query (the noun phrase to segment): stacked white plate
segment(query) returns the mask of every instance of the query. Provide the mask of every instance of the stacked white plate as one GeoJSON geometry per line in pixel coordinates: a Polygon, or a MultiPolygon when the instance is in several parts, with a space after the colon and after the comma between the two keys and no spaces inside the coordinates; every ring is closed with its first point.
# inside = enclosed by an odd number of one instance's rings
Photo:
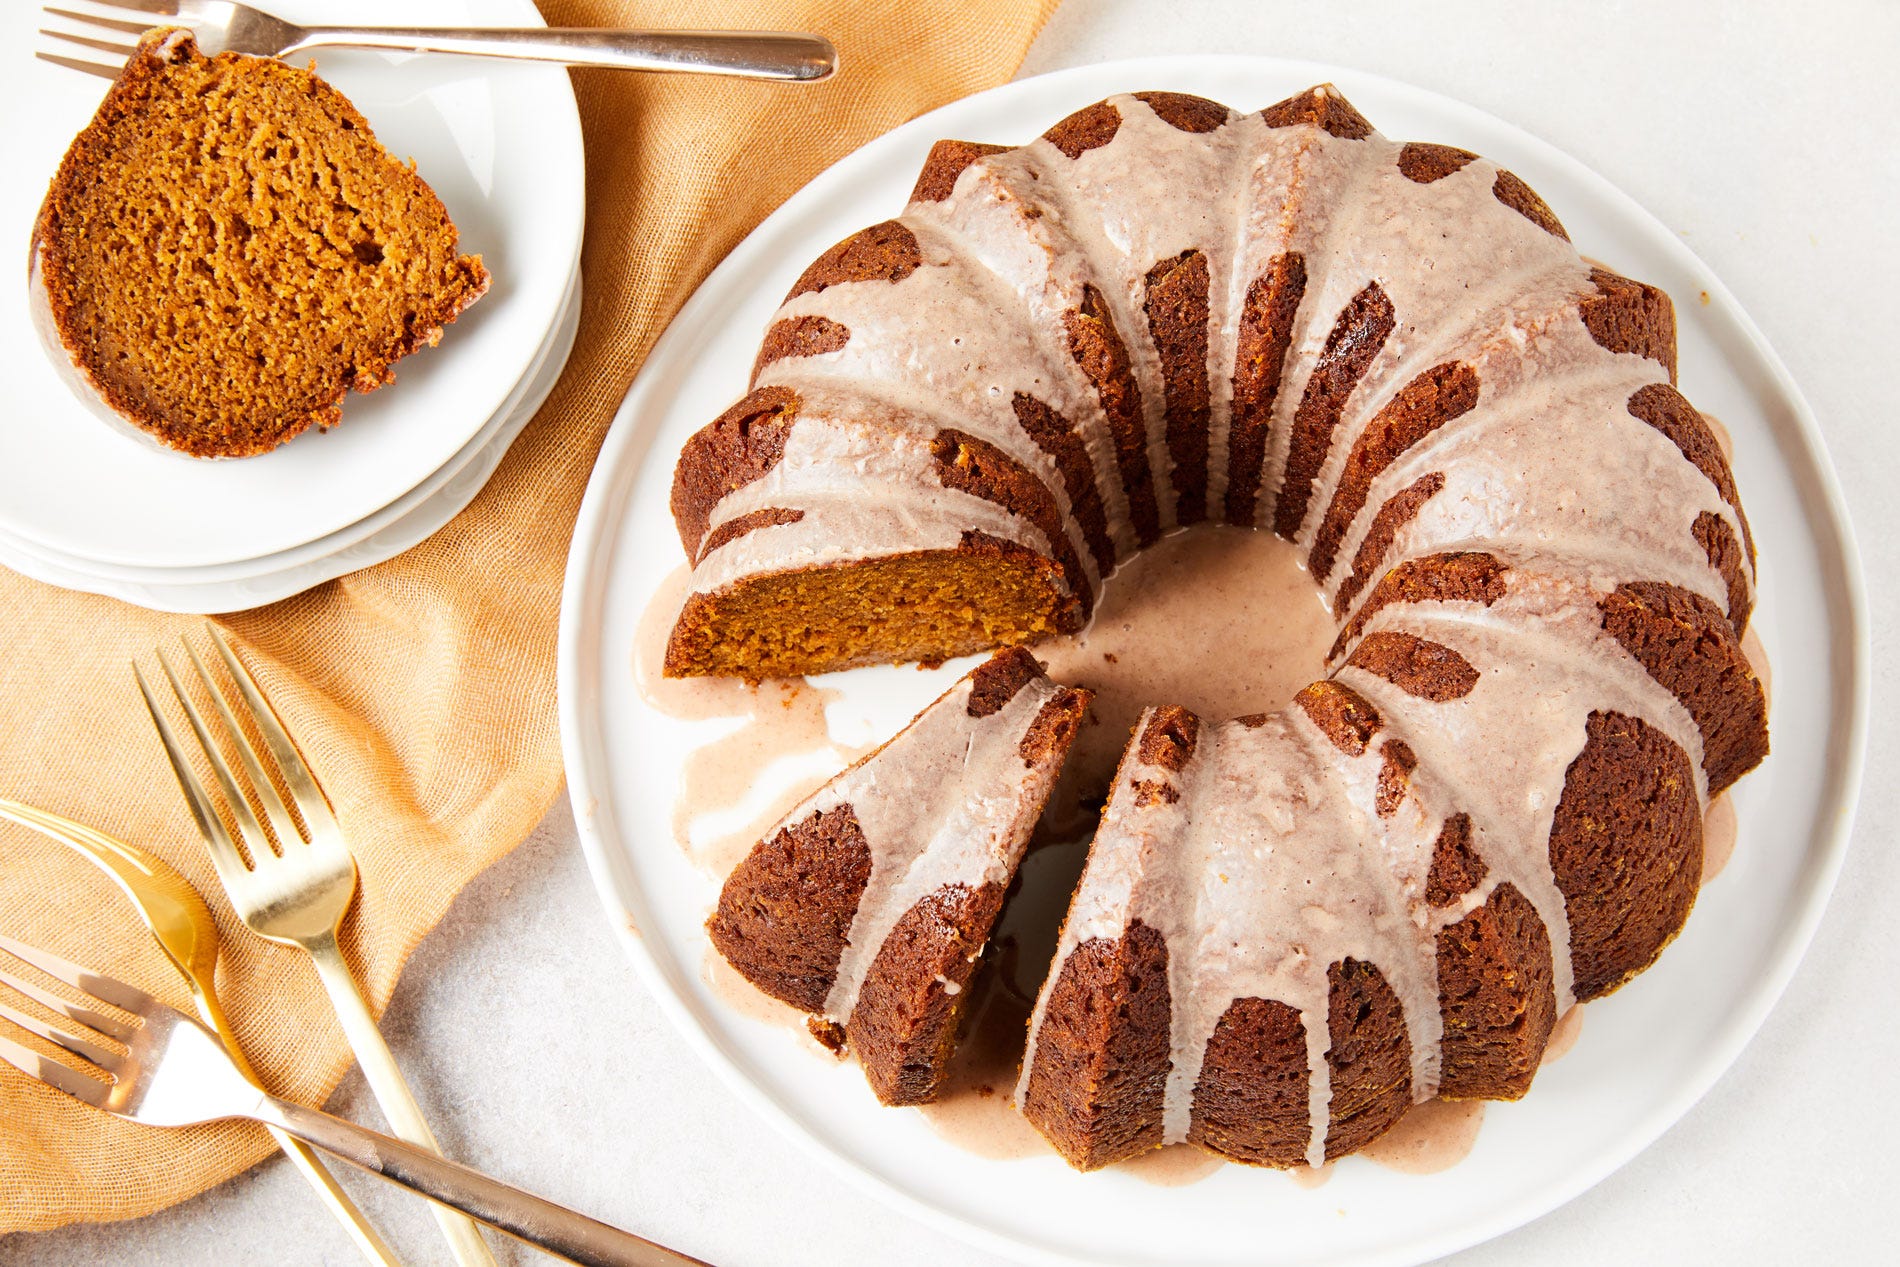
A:
{"type": "MultiPolygon", "coordinates": [[[[585,205],[583,152],[575,100],[565,69],[462,58],[323,53],[317,70],[353,100],[394,155],[413,158],[461,231],[461,250],[481,254],[494,280],[488,294],[448,328],[440,345],[399,363],[394,385],[344,401],[342,423],[328,433],[308,433],[266,456],[204,462],[112,430],[70,393],[32,331],[24,288],[0,303],[0,356],[6,387],[0,402],[0,564],[43,581],[168,611],[229,612],[272,602],[400,553],[436,532],[473,500],[558,379],[574,339],[580,306],[578,268],[585,205]]],[[[32,58],[34,7],[22,5],[0,16],[0,117],[34,120],[34,126],[0,129],[0,170],[15,174],[0,188],[0,248],[11,241],[24,259],[40,198],[66,146],[95,110],[106,83],[32,58]]],[[[293,22],[514,26],[543,24],[529,0],[287,0],[276,7],[293,22]]]]}

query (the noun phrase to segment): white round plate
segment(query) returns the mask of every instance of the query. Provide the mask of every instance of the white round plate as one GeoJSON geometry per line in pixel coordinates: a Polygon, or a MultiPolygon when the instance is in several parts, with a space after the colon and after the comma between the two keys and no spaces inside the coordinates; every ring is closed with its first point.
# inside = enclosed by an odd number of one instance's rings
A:
{"type": "MultiPolygon", "coordinates": [[[[582,509],[570,558],[561,629],[560,703],[570,791],[591,870],[626,952],[695,1047],[748,1103],[857,1181],[923,1219],[1026,1262],[1108,1264],[1416,1263],[1513,1229],[1590,1187],[1663,1133],[1727,1068],[1783,989],[1819,918],[1848,838],[1865,740],[1868,644],[1853,544],[1814,421],[1784,369],[1722,285],[1665,227],[1580,163],[1495,118],[1417,88],[1342,68],[1270,59],[1173,56],[1084,67],[1004,86],[922,116],[844,159],[783,205],[725,260],[688,303],[645,364],[607,438],[582,509]],[[1735,790],[1742,839],[1661,965],[1586,1013],[1578,1046],[1543,1071],[1525,1101],[1489,1106],[1473,1153],[1443,1173],[1413,1177],[1348,1157],[1320,1189],[1302,1189],[1284,1174],[1229,1165],[1190,1187],[1161,1187],[1119,1170],[1077,1175],[1052,1155],[988,1161],[944,1142],[917,1111],[879,1108],[855,1068],[808,1057],[790,1032],[739,1015],[701,979],[707,945],[701,924],[717,892],[672,843],[669,820],[684,755],[719,724],[676,722],[645,707],[631,675],[635,627],[656,586],[682,559],[667,507],[671,472],[683,440],[742,393],[758,339],[780,296],[814,255],[852,231],[898,210],[933,139],[1021,143],[1070,111],[1116,91],[1182,90],[1252,109],[1330,79],[1387,135],[1465,146],[1510,166],[1548,198],[1584,251],[1679,297],[1681,380],[1689,396],[1733,431],[1736,472],[1763,556],[1758,628],[1774,670],[1773,756],[1735,790]]],[[[834,734],[850,743],[889,735],[969,662],[926,674],[911,668],[862,670],[822,680],[844,696],[829,712],[834,734]]]]}
{"type": "Polygon", "coordinates": [[[113,597],[153,610],[201,614],[241,611],[275,602],[350,572],[373,566],[408,550],[441,529],[474,500],[559,379],[579,326],[580,296],[577,274],[557,325],[529,373],[501,409],[465,448],[425,481],[362,524],[323,540],[324,547],[296,549],[257,566],[229,565],[214,568],[141,571],[57,557],[0,533],[0,565],[55,586],[113,597]]]}
{"type": "MultiPolygon", "coordinates": [[[[0,304],[0,347],[5,349],[9,404],[0,414],[0,531],[79,559],[149,568],[204,566],[252,559],[304,545],[364,520],[420,483],[468,445],[525,376],[558,317],[580,244],[584,210],[584,169],[577,111],[565,69],[476,59],[325,51],[316,57],[322,73],[353,100],[394,155],[413,158],[460,228],[462,250],[482,254],[494,280],[489,293],[447,330],[440,346],[400,362],[395,385],[344,400],[342,424],[329,433],[307,435],[265,456],[235,461],[193,460],[113,431],[73,397],[37,344],[22,287],[0,304]]],[[[0,164],[19,176],[0,187],[0,241],[25,257],[38,204],[66,146],[97,106],[104,82],[33,58],[35,6],[0,9],[0,42],[13,73],[0,76],[0,118],[33,118],[36,126],[0,128],[0,164]]],[[[530,0],[287,0],[272,7],[293,21],[541,26],[530,0]]]]}
{"type": "MultiPolygon", "coordinates": [[[[370,516],[339,531],[285,551],[235,562],[180,568],[155,568],[102,562],[69,555],[0,529],[0,562],[22,558],[39,563],[47,570],[34,574],[54,584],[128,597],[128,592],[101,590],[72,580],[107,582],[135,587],[131,592],[216,595],[250,592],[228,588],[235,583],[262,580],[273,590],[310,564],[365,554],[352,548],[375,538],[372,551],[407,533],[436,513],[443,501],[436,496],[453,483],[468,493],[456,507],[457,511],[481,486],[468,484],[473,475],[485,479],[558,381],[577,331],[580,306],[578,266],[570,274],[561,314],[523,379],[472,440],[421,483],[370,516]]],[[[387,551],[355,567],[381,561],[397,551],[387,551]]],[[[223,606],[206,610],[237,610],[223,606]]]]}

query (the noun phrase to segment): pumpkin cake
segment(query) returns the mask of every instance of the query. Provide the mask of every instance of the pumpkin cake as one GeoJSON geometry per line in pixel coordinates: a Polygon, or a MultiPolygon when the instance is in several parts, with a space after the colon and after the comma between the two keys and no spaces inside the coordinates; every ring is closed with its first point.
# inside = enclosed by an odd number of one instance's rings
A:
{"type": "Polygon", "coordinates": [[[243,457],[267,452],[309,428],[334,426],[344,394],[387,385],[397,360],[439,340],[444,326],[485,291],[490,279],[479,257],[457,254],[457,232],[439,198],[412,169],[383,150],[357,109],[313,72],[265,58],[228,53],[206,58],[185,30],[148,33],[59,167],[36,223],[33,283],[50,352],[71,362],[96,406],[172,448],[197,457],[243,457]]]}
{"type": "Polygon", "coordinates": [[[1292,541],[1335,621],[1326,673],[1277,712],[1222,721],[1154,700],[1124,753],[1028,1031],[1017,1103],[1068,1161],[1086,1170],[1182,1141],[1255,1165],[1317,1164],[1362,1148],[1422,1100],[1517,1098],[1531,1085],[1557,1016],[1648,968],[1683,925],[1697,892],[1708,803],[1767,755],[1767,698],[1740,644],[1756,597],[1754,541],[1717,433],[1677,389],[1674,310],[1663,292],[1582,259],[1552,208],[1514,174],[1464,149],[1384,139],[1335,89],[1321,85],[1251,114],[1174,92],[1119,95],[1077,111],[1025,146],[939,142],[901,215],[847,238],[807,269],[768,326],[746,397],[690,440],[676,468],[672,510],[694,574],[667,656],[668,673],[764,677],[955,654],[1077,630],[1117,565],[1170,531],[1207,521],[1256,528],[1292,541]]]}
{"type": "Polygon", "coordinates": [[[738,971],[764,992],[811,1014],[811,1033],[836,1052],[851,1048],[878,1098],[888,1104],[919,1104],[933,1099],[942,1083],[975,968],[1039,815],[1089,704],[1089,693],[1052,684],[1029,652],[1011,648],[966,675],[891,740],[816,791],[761,840],[728,878],[708,927],[713,944],[738,971]]]}

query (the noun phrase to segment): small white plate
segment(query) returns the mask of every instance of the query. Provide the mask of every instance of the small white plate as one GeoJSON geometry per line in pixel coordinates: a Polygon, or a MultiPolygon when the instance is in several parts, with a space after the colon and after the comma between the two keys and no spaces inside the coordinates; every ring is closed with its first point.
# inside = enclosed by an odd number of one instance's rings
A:
{"type": "MultiPolygon", "coordinates": [[[[1854,547],[1816,424],[1784,368],[1720,282],[1661,223],[1573,159],[1496,118],[1429,92],[1344,68],[1271,59],[1175,56],[1085,67],[1005,86],[927,114],[850,155],[789,200],[727,258],[692,298],[646,362],[607,438],[577,523],[560,627],[560,701],[570,794],[601,900],[629,956],[695,1047],[747,1102],[855,1181],[924,1219],[1025,1262],[1108,1264],[1412,1263],[1434,1258],[1512,1229],[1586,1190],[1663,1133],[1728,1067],[1782,991],[1820,916],[1847,843],[1866,739],[1868,641],[1854,547]],[[1310,84],[1331,80],[1387,135],[1466,146],[1511,167],[1550,200],[1583,250],[1678,297],[1681,379],[1688,396],[1731,429],[1736,472],[1762,554],[1762,591],[1754,620],[1774,671],[1771,757],[1735,790],[1742,835],[1728,868],[1706,888],[1685,931],[1654,970],[1587,1012],[1576,1049],[1544,1070],[1526,1100],[1489,1106],[1473,1153],[1444,1173],[1410,1177],[1349,1157],[1317,1191],[1279,1174],[1229,1165],[1190,1187],[1160,1187],[1118,1170],[1079,1176],[1051,1154],[1015,1161],[985,1160],[944,1142],[916,1111],[879,1108],[854,1067],[807,1058],[793,1034],[737,1013],[702,980],[703,920],[717,892],[673,844],[669,819],[685,756],[721,724],[671,720],[644,706],[631,673],[636,626],[658,584],[682,559],[667,505],[672,467],[683,440],[741,394],[760,333],[786,287],[825,246],[899,208],[933,139],[1020,143],[1072,110],[1116,91],[1177,89],[1254,110],[1310,84]]],[[[843,696],[827,713],[833,734],[849,743],[888,736],[964,665],[936,670],[870,669],[824,679],[843,696]]]]}
{"type": "MultiPolygon", "coordinates": [[[[344,400],[342,423],[330,433],[307,435],[268,455],[237,461],[197,461],[121,435],[94,418],[68,391],[31,331],[23,286],[0,301],[0,347],[5,349],[9,401],[0,414],[0,531],[75,558],[147,568],[206,566],[252,559],[304,545],[362,521],[418,485],[469,444],[523,379],[556,322],[580,244],[584,210],[584,169],[577,111],[565,69],[467,58],[405,57],[336,51],[318,56],[321,72],[353,100],[394,155],[413,158],[460,228],[462,250],[481,253],[494,279],[489,293],[448,329],[440,346],[400,362],[393,386],[344,400]]],[[[8,5],[0,13],[0,47],[12,73],[0,76],[0,118],[33,118],[34,126],[0,128],[0,168],[16,174],[0,188],[0,250],[17,251],[22,275],[34,215],[65,148],[96,108],[104,82],[33,58],[35,5],[8,5]]],[[[303,0],[278,6],[290,20],[489,25],[542,25],[530,0],[303,0]]]]}
{"type": "Polygon", "coordinates": [[[0,551],[10,558],[22,556],[40,562],[66,576],[170,588],[224,585],[233,582],[287,575],[304,565],[332,558],[373,537],[383,539],[387,528],[410,521],[414,512],[457,477],[505,431],[507,437],[495,460],[545,399],[563,368],[579,323],[579,271],[577,266],[570,274],[561,316],[523,379],[473,439],[421,483],[370,516],[332,534],[274,554],[226,563],[180,568],[157,568],[101,562],[70,555],[0,529],[0,551]]]}
{"type": "Polygon", "coordinates": [[[559,380],[577,331],[581,304],[578,273],[574,275],[560,319],[522,382],[475,438],[425,481],[365,521],[313,544],[259,561],[194,569],[134,569],[118,565],[99,565],[58,555],[0,532],[0,565],[61,588],[105,595],[154,610],[200,614],[241,611],[275,602],[350,572],[371,567],[408,550],[441,529],[473,501],[559,380]]]}

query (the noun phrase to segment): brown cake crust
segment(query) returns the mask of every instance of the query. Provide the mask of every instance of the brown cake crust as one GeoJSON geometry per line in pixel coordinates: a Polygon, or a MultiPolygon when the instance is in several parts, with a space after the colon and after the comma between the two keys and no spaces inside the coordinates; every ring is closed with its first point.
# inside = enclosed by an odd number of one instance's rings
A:
{"type": "Polygon", "coordinates": [[[1458,652],[1441,644],[1403,632],[1374,632],[1363,638],[1346,662],[1394,683],[1409,694],[1437,702],[1460,698],[1470,692],[1480,679],[1476,669],[1458,652]]]}
{"type": "Polygon", "coordinates": [[[1472,152],[1442,144],[1408,142],[1402,147],[1397,164],[1402,174],[1416,183],[1429,184],[1457,172],[1479,157],[1472,152]]]}
{"type": "MultiPolygon", "coordinates": [[[[1175,774],[1182,773],[1197,747],[1202,724],[1198,716],[1181,706],[1166,705],[1153,708],[1136,732],[1129,750],[1142,763],[1175,774]]],[[[1145,807],[1163,802],[1178,803],[1180,792],[1174,781],[1164,778],[1135,779],[1131,784],[1137,805],[1145,807]]]]}
{"type": "Polygon", "coordinates": [[[1473,847],[1469,815],[1455,812],[1444,821],[1436,841],[1428,875],[1426,892],[1427,900],[1434,907],[1446,908],[1467,894],[1486,878],[1489,869],[1473,847]]]}
{"type": "Polygon", "coordinates": [[[913,233],[899,221],[891,220],[863,229],[831,247],[807,268],[787,294],[786,300],[808,293],[819,293],[833,285],[874,280],[899,281],[908,276],[922,263],[921,249],[913,233]]]}
{"type": "Polygon", "coordinates": [[[1007,151],[1010,147],[973,142],[945,139],[934,144],[922,168],[909,199],[914,202],[930,202],[941,201],[949,197],[963,171],[979,159],[1007,151]]]}
{"type": "Polygon", "coordinates": [[[1039,399],[1019,391],[1012,399],[1013,411],[1026,434],[1055,462],[1069,499],[1070,511],[1101,574],[1112,573],[1118,558],[1108,528],[1106,511],[1087,448],[1070,420],[1039,399]]]}
{"type": "Polygon", "coordinates": [[[1517,212],[1545,231],[1568,242],[1569,235],[1552,210],[1528,184],[1509,171],[1499,170],[1493,183],[1493,193],[1499,202],[1517,212]]]}
{"type": "Polygon", "coordinates": [[[1390,551],[1399,530],[1412,520],[1429,500],[1443,490],[1445,478],[1442,472],[1432,471],[1421,477],[1388,499],[1375,516],[1355,555],[1350,573],[1337,590],[1333,604],[1335,618],[1345,613],[1390,551]]]}
{"type": "Polygon", "coordinates": [[[1557,1017],[1549,934],[1532,904],[1507,882],[1498,886],[1482,907],[1439,933],[1437,940],[1440,1012],[1443,1019],[1439,1096],[1448,1099],[1518,1099],[1528,1090],[1539,1066],[1557,1017]]]}
{"type": "Polygon", "coordinates": [[[1135,919],[1120,939],[1093,938],[1078,945],[1063,964],[1046,1007],[1021,1111],[1072,1166],[1086,1171],[1132,1157],[1162,1144],[1162,1109],[1170,1063],[1171,1007],[1167,977],[1168,951],[1162,935],[1135,919]]]}
{"type": "Polygon", "coordinates": [[[1146,424],[1140,389],[1133,374],[1132,362],[1105,299],[1093,284],[1087,284],[1081,306],[1062,314],[1070,354],[1093,386],[1106,416],[1138,544],[1145,547],[1160,536],[1159,512],[1148,454],[1146,424]]]}
{"type": "Polygon", "coordinates": [[[1442,553],[1402,562],[1386,573],[1338,636],[1328,658],[1336,661],[1359,637],[1366,623],[1381,609],[1395,602],[1476,602],[1487,607],[1504,595],[1509,567],[1496,556],[1484,551],[1462,551],[1442,553]]]}
{"type": "Polygon", "coordinates": [[[695,565],[722,546],[762,528],[799,522],[804,518],[804,511],[796,508],[761,508],[726,521],[707,534],[694,561],[695,565]]]}
{"type": "Polygon", "coordinates": [[[1705,597],[1662,582],[1627,582],[1601,601],[1603,627],[1663,686],[1677,696],[1696,723],[1703,740],[1702,762],[1711,796],[1718,795],[1767,756],[1766,697],[1724,613],[1705,597]]]}
{"type": "Polygon", "coordinates": [[[1030,682],[1042,676],[1042,667],[1029,652],[1021,648],[1010,648],[996,654],[975,669],[970,675],[971,689],[966,705],[966,715],[979,718],[992,715],[1002,709],[1030,682]]]}
{"type": "Polygon", "coordinates": [[[1330,1122],[1325,1144],[1327,1157],[1343,1156],[1359,1150],[1390,1128],[1412,1105],[1411,1042],[1399,1000],[1376,966],[1349,958],[1330,967],[1328,1009],[1330,1045],[1327,1055],[1331,1082],[1330,1122]]]}
{"type": "Polygon", "coordinates": [[[1194,1093],[1188,1141],[1222,1157],[1251,1164],[1285,1167],[1303,1164],[1311,1130],[1308,1092],[1309,1076],[1304,1026],[1297,1009],[1277,1001],[1245,997],[1232,1003],[1221,1017],[1207,1045],[1194,1093]]]}
{"type": "Polygon", "coordinates": [[[393,383],[395,362],[432,344],[491,284],[480,256],[457,254],[458,234],[438,196],[413,170],[380,147],[368,122],[342,94],[307,68],[231,52],[205,58],[188,30],[172,26],[148,32],[62,160],[36,218],[31,251],[53,325],[73,365],[110,410],[167,446],[195,457],[248,457],[270,451],[310,428],[327,429],[339,422],[343,397],[393,383]],[[149,189],[155,165],[190,158],[193,176],[163,190],[149,189]],[[241,108],[259,136],[274,130],[278,143],[257,145],[230,132],[230,118],[241,108]]]}
{"type": "Polygon", "coordinates": [[[1395,738],[1389,738],[1380,746],[1381,766],[1375,796],[1375,811],[1382,818],[1392,816],[1402,803],[1410,787],[1410,776],[1419,763],[1416,754],[1409,744],[1395,738]]]}
{"type": "Polygon", "coordinates": [[[943,486],[987,500],[1013,513],[1042,530],[1061,569],[1070,592],[1075,595],[1085,616],[1094,607],[1092,585],[1069,539],[1056,500],[1039,478],[995,445],[957,429],[947,428],[940,430],[930,444],[936,472],[943,486]]]}
{"type": "Polygon", "coordinates": [[[781,359],[819,355],[840,350],[849,342],[850,329],[842,324],[818,315],[803,315],[776,321],[768,331],[754,364],[749,381],[755,387],[760,374],[765,367],[781,359]]]}
{"type": "Polygon", "coordinates": [[[951,884],[922,899],[899,919],[876,954],[844,1031],[877,1098],[886,1105],[914,1105],[934,1101],[942,1085],[954,1046],[958,1019],[970,994],[969,983],[1003,900],[1003,886],[989,883],[976,889],[951,884]]]}
{"type": "Polygon", "coordinates": [[[1118,132],[1121,121],[1120,111],[1109,101],[1101,101],[1069,115],[1045,132],[1043,137],[1069,158],[1076,159],[1089,150],[1108,144],[1118,132]]]}
{"type": "Polygon", "coordinates": [[[1470,411],[1477,404],[1481,388],[1477,373],[1469,366],[1455,361],[1430,368],[1404,387],[1371,420],[1352,445],[1333,496],[1316,534],[1308,562],[1314,577],[1330,576],[1343,536],[1368,499],[1371,484],[1393,461],[1445,424],[1470,411]]]}
{"type": "Polygon", "coordinates": [[[1550,835],[1549,856],[1556,883],[1566,898],[1575,997],[1582,1002],[1610,992],[1652,963],[1685,922],[1699,888],[1702,860],[1702,823],[1689,757],[1663,733],[1637,717],[1597,709],[1588,717],[1586,744],[1569,769],[1550,835]]]}
{"type": "Polygon", "coordinates": [[[1330,679],[1324,679],[1310,684],[1295,695],[1294,701],[1332,743],[1348,756],[1362,756],[1372,737],[1382,725],[1381,717],[1372,705],[1349,687],[1330,679]]]}
{"type": "Polygon", "coordinates": [[[1177,523],[1186,526],[1206,520],[1210,400],[1208,371],[1209,271],[1205,255],[1193,250],[1155,265],[1146,275],[1144,307],[1151,335],[1160,358],[1167,446],[1172,463],[1170,482],[1175,494],[1177,523]]]}
{"type": "MultiPolygon", "coordinates": [[[[1304,1164],[1311,1133],[1305,1029],[1297,1010],[1283,1003],[1248,997],[1230,1004],[1209,1041],[1195,1092],[1189,1141],[1232,1160],[1280,1168],[1304,1164]]],[[[1329,968],[1328,1024],[1330,1045],[1326,1056],[1333,1088],[1325,1152],[1332,1157],[1355,1151],[1381,1134],[1411,1106],[1410,1042],[1397,998],[1376,967],[1349,958],[1329,968]]]]}
{"type": "Polygon", "coordinates": [[[1065,687],[1043,704],[1019,743],[1018,750],[1026,766],[1036,766],[1046,762],[1060,762],[1078,734],[1086,718],[1093,693],[1087,689],[1065,687]]]}
{"type": "Polygon", "coordinates": [[[1578,301],[1579,316],[1595,341],[1609,351],[1630,353],[1655,360],[1666,369],[1671,385],[1677,378],[1674,307],[1664,291],[1596,266],[1589,277],[1597,292],[1578,301]]]}
{"type": "Polygon", "coordinates": [[[1154,709],[1135,738],[1135,751],[1140,761],[1178,774],[1184,769],[1197,748],[1202,723],[1197,715],[1179,705],[1164,705],[1154,709]]]}
{"type": "Polygon", "coordinates": [[[1752,609],[1752,592],[1743,558],[1743,549],[1726,520],[1711,512],[1699,512],[1692,526],[1692,535],[1703,548],[1710,565],[1723,579],[1727,594],[1727,608],[1731,627],[1738,639],[1744,635],[1752,609]]]}
{"type": "Polygon", "coordinates": [[[707,928],[712,944],[731,965],[763,992],[809,1013],[821,1009],[836,979],[837,967],[871,869],[871,852],[851,805],[814,813],[757,844],[728,878],[707,928]]]}
{"type": "Polygon", "coordinates": [[[1339,94],[1337,89],[1329,84],[1314,87],[1261,110],[1261,116],[1268,126],[1277,128],[1305,124],[1316,126],[1338,138],[1354,140],[1369,137],[1373,130],[1369,122],[1339,94]]]}
{"type": "Polygon", "coordinates": [[[1169,92],[1140,92],[1132,95],[1146,104],[1165,122],[1182,131],[1199,134],[1216,130],[1234,117],[1234,112],[1225,105],[1193,95],[1169,92]]]}
{"type": "Polygon", "coordinates": [[[1295,251],[1274,257],[1260,277],[1251,282],[1240,313],[1233,381],[1229,443],[1229,478],[1225,507],[1228,524],[1253,526],[1273,408],[1278,395],[1295,317],[1304,296],[1307,277],[1304,256],[1295,251]]]}
{"type": "Polygon", "coordinates": [[[1291,541],[1304,521],[1314,483],[1330,449],[1332,438],[1348,400],[1397,323],[1393,307],[1383,288],[1374,281],[1358,293],[1339,316],[1312,371],[1292,423],[1291,443],[1274,521],[1275,532],[1291,541]]]}
{"type": "Polygon", "coordinates": [[[1663,433],[1693,465],[1707,477],[1735,515],[1740,525],[1750,566],[1755,562],[1755,549],[1747,519],[1741,508],[1730,465],[1706,419],[1673,387],[1663,384],[1649,384],[1633,393],[1627,404],[1628,412],[1663,433]]]}
{"type": "Polygon", "coordinates": [[[770,386],[753,390],[688,440],[676,465],[670,507],[688,558],[700,556],[713,509],[726,495],[767,475],[782,459],[787,435],[797,418],[801,403],[797,394],[785,387],[770,386]]]}

